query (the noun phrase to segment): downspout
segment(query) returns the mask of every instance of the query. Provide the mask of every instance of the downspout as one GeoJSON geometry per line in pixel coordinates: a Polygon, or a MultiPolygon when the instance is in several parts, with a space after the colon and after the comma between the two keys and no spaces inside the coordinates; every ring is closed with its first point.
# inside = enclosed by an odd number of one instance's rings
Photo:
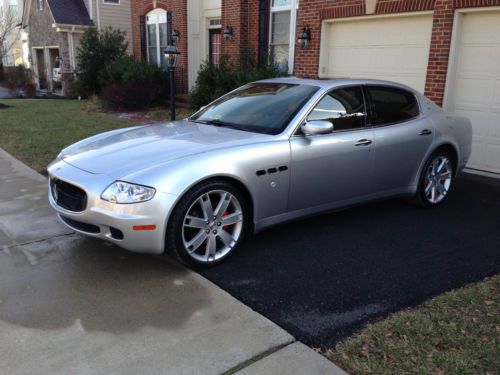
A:
{"type": "Polygon", "coordinates": [[[93,14],[93,0],[89,0],[89,7],[90,19],[92,20],[94,19],[93,14]]]}
{"type": "Polygon", "coordinates": [[[97,27],[99,31],[101,29],[100,24],[100,13],[99,4],[99,0],[96,0],[96,8],[97,27]]]}

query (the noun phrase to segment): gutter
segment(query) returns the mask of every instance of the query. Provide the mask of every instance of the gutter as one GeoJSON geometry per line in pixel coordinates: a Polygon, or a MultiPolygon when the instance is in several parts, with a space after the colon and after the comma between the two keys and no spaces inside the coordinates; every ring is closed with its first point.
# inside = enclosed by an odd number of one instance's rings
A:
{"type": "Polygon", "coordinates": [[[54,23],[53,25],[52,23],[52,28],[55,28],[57,32],[67,32],[78,33],[82,33],[89,28],[93,26],[89,25],[74,25],[68,24],[54,23]]]}

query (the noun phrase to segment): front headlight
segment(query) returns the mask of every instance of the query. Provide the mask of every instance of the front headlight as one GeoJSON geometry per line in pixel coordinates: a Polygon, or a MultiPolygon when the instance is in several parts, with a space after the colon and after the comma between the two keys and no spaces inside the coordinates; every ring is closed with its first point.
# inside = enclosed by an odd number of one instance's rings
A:
{"type": "Polygon", "coordinates": [[[153,198],[155,194],[156,190],[153,188],[140,185],[132,184],[126,182],[120,181],[116,181],[107,187],[101,195],[101,199],[114,203],[124,204],[133,203],[137,203],[147,201],[153,198]]]}

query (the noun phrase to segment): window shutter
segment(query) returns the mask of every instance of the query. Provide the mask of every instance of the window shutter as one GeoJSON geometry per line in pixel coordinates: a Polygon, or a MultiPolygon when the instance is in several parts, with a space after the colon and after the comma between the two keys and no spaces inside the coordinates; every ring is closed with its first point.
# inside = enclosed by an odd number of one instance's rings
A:
{"type": "Polygon", "coordinates": [[[145,16],[140,16],[140,40],[141,56],[141,60],[146,61],[147,61],[147,50],[146,31],[146,27],[145,16]]]}
{"type": "Polygon", "coordinates": [[[270,9],[269,4],[269,0],[259,0],[259,12],[258,35],[258,62],[260,66],[265,65],[267,61],[268,51],[269,24],[270,9]]]}

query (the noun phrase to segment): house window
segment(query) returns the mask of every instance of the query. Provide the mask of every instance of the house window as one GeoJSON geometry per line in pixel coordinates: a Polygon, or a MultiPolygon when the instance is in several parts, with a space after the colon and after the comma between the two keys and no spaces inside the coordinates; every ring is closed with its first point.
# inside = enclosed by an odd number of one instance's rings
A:
{"type": "Polygon", "coordinates": [[[151,12],[146,16],[147,38],[147,54],[149,62],[165,67],[165,62],[163,58],[163,51],[168,44],[167,31],[167,12],[163,10],[157,9],[151,12]]]}
{"type": "Polygon", "coordinates": [[[281,66],[283,70],[287,70],[291,74],[293,72],[295,44],[296,14],[297,12],[299,0],[272,0],[271,8],[270,27],[270,37],[269,44],[271,57],[273,61],[281,66]]]}
{"type": "Polygon", "coordinates": [[[115,4],[119,5],[120,4],[120,0],[103,0],[103,3],[108,4],[115,4]]]}
{"type": "Polygon", "coordinates": [[[40,11],[44,9],[44,4],[45,0],[38,0],[38,8],[40,11]]]}
{"type": "Polygon", "coordinates": [[[212,27],[220,27],[221,25],[221,19],[219,18],[215,19],[210,19],[209,22],[209,26],[212,27]]]}

